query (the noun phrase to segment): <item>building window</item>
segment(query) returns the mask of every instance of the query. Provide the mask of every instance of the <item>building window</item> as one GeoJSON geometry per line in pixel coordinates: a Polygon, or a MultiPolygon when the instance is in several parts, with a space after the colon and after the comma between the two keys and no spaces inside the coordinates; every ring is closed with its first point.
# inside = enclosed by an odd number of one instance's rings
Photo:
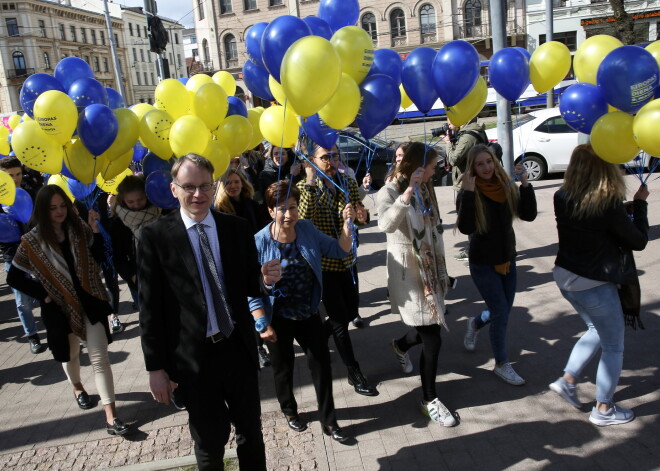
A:
{"type": "Polygon", "coordinates": [[[203,20],[205,18],[204,3],[205,0],[197,0],[197,8],[199,15],[199,20],[203,20]]]}
{"type": "Polygon", "coordinates": [[[220,0],[220,12],[221,14],[230,13],[234,10],[232,8],[232,4],[231,0],[220,0]]]}
{"type": "MultiPolygon", "coordinates": [[[[209,53],[208,40],[204,39],[202,44],[203,50],[203,61],[209,61],[210,54],[209,53]]],[[[225,46],[227,43],[227,37],[231,37],[235,44],[235,38],[231,35],[229,35],[225,37],[225,46]]]]}
{"type": "Polygon", "coordinates": [[[133,55],[134,59],[134,62],[138,62],[137,52],[136,48],[132,48],[133,55]]]}
{"type": "Polygon", "coordinates": [[[118,36],[115,32],[114,36],[114,40],[115,44],[116,47],[120,47],[119,38],[118,40],[118,36]]]}
{"type": "MultiPolygon", "coordinates": [[[[233,35],[229,34],[225,36],[224,40],[225,56],[227,64],[227,67],[233,67],[237,65],[233,62],[237,62],[238,56],[236,39],[233,35]]],[[[208,58],[205,59],[208,60],[208,58]]]]}
{"type": "Polygon", "coordinates": [[[269,0],[269,6],[283,5],[281,4],[283,4],[282,0],[269,0]]]}
{"type": "Polygon", "coordinates": [[[101,45],[106,46],[105,35],[104,31],[100,31],[100,39],[101,45]]]}
{"type": "Polygon", "coordinates": [[[71,39],[73,42],[77,42],[77,35],[75,26],[70,26],[70,29],[71,39]]]}
{"type": "Polygon", "coordinates": [[[257,1],[255,0],[244,0],[244,9],[246,10],[250,10],[257,9],[257,1]]]}
{"type": "MultiPolygon", "coordinates": [[[[566,45],[570,51],[576,51],[577,45],[577,31],[571,31],[569,32],[565,32],[553,33],[552,39],[555,41],[560,42],[566,45]]],[[[546,34],[540,34],[539,37],[539,45],[543,45],[546,41],[546,34]]]]}
{"type": "Polygon", "coordinates": [[[179,54],[177,54],[177,67],[181,67],[182,66],[181,59],[181,55],[179,54]]]}
{"type": "Polygon", "coordinates": [[[43,20],[38,20],[38,24],[40,32],[40,34],[42,38],[46,38],[47,36],[46,28],[45,23],[43,20]]]}
{"type": "Polygon", "coordinates": [[[139,71],[136,71],[137,85],[140,86],[141,84],[141,80],[139,71]]]}
{"type": "Polygon", "coordinates": [[[92,29],[90,32],[92,44],[97,45],[97,40],[96,31],[92,29]]]}
{"type": "Polygon", "coordinates": [[[23,53],[19,51],[14,51],[12,56],[14,67],[16,71],[16,75],[24,75],[27,73],[26,66],[25,58],[23,53]]]}
{"type": "Polygon", "coordinates": [[[179,38],[178,33],[175,33],[175,44],[179,44],[179,38]]]}
{"type": "Polygon", "coordinates": [[[100,72],[100,63],[99,58],[95,56],[94,59],[94,68],[95,72],[100,72]]]}
{"type": "Polygon", "coordinates": [[[82,28],[81,26],[81,42],[83,43],[87,43],[87,37],[85,28],[82,28]]]}
{"type": "Polygon", "coordinates": [[[148,36],[147,31],[147,27],[145,24],[144,29],[144,37],[147,38],[148,36]]]}
{"type": "Polygon", "coordinates": [[[376,16],[372,13],[367,13],[362,16],[361,27],[371,36],[372,42],[376,43],[377,39],[376,16]]]}
{"type": "Polygon", "coordinates": [[[464,7],[464,15],[465,31],[466,37],[480,36],[481,32],[482,18],[481,20],[482,6],[480,0],[467,0],[464,7]]]}
{"type": "Polygon", "coordinates": [[[148,85],[148,77],[147,72],[143,72],[144,80],[144,84],[147,85],[148,85]]]}
{"type": "Polygon", "coordinates": [[[136,32],[138,37],[141,37],[141,29],[138,24],[137,26],[136,24],[136,32]]]}
{"type": "Polygon", "coordinates": [[[198,50],[199,49],[192,49],[192,54],[193,58],[199,55],[198,50]]]}
{"type": "Polygon", "coordinates": [[[46,70],[50,70],[51,68],[50,60],[49,55],[47,52],[44,52],[43,56],[44,60],[44,66],[46,70]]]}
{"type": "Polygon", "coordinates": [[[16,18],[7,18],[6,21],[7,32],[8,36],[19,36],[19,32],[18,23],[16,18]]]}
{"type": "Polygon", "coordinates": [[[129,28],[129,32],[130,36],[133,36],[134,35],[133,30],[133,25],[132,23],[128,23],[129,28]]]}
{"type": "Polygon", "coordinates": [[[87,62],[91,67],[90,58],[89,56],[84,56],[84,58],[85,62],[87,62]]]}
{"type": "Polygon", "coordinates": [[[433,33],[436,31],[435,14],[435,8],[431,5],[427,4],[422,6],[419,13],[420,19],[420,26],[422,34],[433,33]]]}
{"type": "Polygon", "coordinates": [[[405,21],[405,16],[403,10],[396,8],[398,9],[393,10],[390,16],[390,22],[391,32],[392,38],[400,38],[406,36],[405,21]]]}
{"type": "Polygon", "coordinates": [[[145,62],[144,54],[144,50],[140,50],[140,56],[141,62],[145,62]]]}
{"type": "Polygon", "coordinates": [[[153,72],[151,73],[150,74],[151,80],[151,84],[154,85],[155,85],[155,80],[153,72]]]}
{"type": "Polygon", "coordinates": [[[104,72],[109,72],[109,65],[107,57],[103,57],[103,66],[104,72]]]}
{"type": "Polygon", "coordinates": [[[61,40],[66,40],[65,32],[65,28],[63,24],[59,24],[59,26],[60,36],[61,40]]]}

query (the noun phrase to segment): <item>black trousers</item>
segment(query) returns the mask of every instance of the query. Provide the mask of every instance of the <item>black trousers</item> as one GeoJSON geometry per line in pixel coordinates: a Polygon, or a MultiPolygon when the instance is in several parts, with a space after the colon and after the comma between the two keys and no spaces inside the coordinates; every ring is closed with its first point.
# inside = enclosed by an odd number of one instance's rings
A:
{"type": "Polygon", "coordinates": [[[185,382],[179,385],[181,396],[185,402],[189,415],[189,425],[192,437],[195,443],[195,452],[199,471],[223,471],[224,447],[228,441],[230,432],[230,422],[234,423],[237,431],[245,437],[245,441],[236,448],[241,470],[266,471],[265,450],[261,426],[261,414],[258,384],[258,367],[250,361],[250,356],[238,333],[234,332],[230,338],[214,344],[208,343],[205,347],[205,357],[198,380],[192,383],[185,382]]]}
{"type": "Polygon", "coordinates": [[[285,319],[274,314],[271,324],[277,335],[277,342],[268,343],[274,377],[276,393],[282,412],[289,417],[297,414],[297,404],[293,391],[293,374],[295,359],[293,344],[294,338],[305,353],[316,393],[320,420],[322,424],[330,426],[337,425],[332,389],[332,376],[329,352],[322,322],[319,315],[315,315],[308,319],[299,321],[285,319]]]}
{"type": "Polygon", "coordinates": [[[438,324],[426,326],[418,326],[411,329],[401,338],[396,341],[398,347],[401,351],[405,352],[414,346],[422,344],[422,352],[420,356],[420,364],[419,366],[424,400],[431,401],[437,397],[435,385],[436,381],[438,360],[441,344],[441,328],[438,324]]]}
{"type": "Polygon", "coordinates": [[[326,326],[334,338],[336,346],[344,364],[348,367],[358,367],[348,330],[348,325],[358,314],[359,301],[357,284],[353,282],[352,272],[348,269],[340,272],[334,271],[322,271],[323,285],[323,294],[322,299],[328,315],[326,326]]]}

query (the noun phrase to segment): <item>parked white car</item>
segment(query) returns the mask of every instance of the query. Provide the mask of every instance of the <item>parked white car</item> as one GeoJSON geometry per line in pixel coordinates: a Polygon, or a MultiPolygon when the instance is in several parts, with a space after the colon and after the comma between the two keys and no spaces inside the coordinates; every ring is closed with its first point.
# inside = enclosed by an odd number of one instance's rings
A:
{"type": "MultiPolygon", "coordinates": [[[[544,109],[513,117],[513,137],[514,163],[520,163],[524,152],[524,164],[527,169],[530,180],[540,180],[550,173],[565,172],[573,150],[578,143],[578,132],[569,127],[561,115],[558,107],[550,109],[544,109]]],[[[490,141],[498,141],[497,128],[485,131],[490,141]]],[[[648,156],[642,152],[643,164],[648,167],[648,156]]]]}

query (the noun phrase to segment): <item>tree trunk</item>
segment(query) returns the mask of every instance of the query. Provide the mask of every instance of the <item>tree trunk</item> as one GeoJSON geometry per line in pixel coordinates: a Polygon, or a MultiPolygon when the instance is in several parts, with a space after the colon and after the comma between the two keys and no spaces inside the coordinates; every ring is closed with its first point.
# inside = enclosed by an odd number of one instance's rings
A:
{"type": "Polygon", "coordinates": [[[635,45],[634,23],[634,19],[625,11],[624,0],[609,0],[613,10],[616,21],[614,25],[617,38],[625,45],[635,45]]]}

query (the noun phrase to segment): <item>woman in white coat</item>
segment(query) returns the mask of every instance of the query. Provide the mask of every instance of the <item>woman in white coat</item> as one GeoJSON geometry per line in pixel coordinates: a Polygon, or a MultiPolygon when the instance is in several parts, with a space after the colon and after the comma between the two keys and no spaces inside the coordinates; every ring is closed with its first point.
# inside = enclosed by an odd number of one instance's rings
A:
{"type": "Polygon", "coordinates": [[[437,202],[431,180],[438,158],[436,152],[422,143],[415,142],[408,146],[392,180],[378,191],[377,202],[379,216],[378,225],[387,235],[387,254],[388,286],[392,311],[400,313],[404,323],[412,328],[401,338],[392,340],[391,346],[405,374],[413,370],[408,353],[411,347],[421,344],[423,349],[420,359],[420,372],[423,394],[422,409],[434,422],[448,427],[456,424],[455,418],[437,397],[435,386],[439,353],[441,345],[441,326],[446,326],[444,318],[444,297],[449,286],[442,234],[443,230],[437,202]]]}

